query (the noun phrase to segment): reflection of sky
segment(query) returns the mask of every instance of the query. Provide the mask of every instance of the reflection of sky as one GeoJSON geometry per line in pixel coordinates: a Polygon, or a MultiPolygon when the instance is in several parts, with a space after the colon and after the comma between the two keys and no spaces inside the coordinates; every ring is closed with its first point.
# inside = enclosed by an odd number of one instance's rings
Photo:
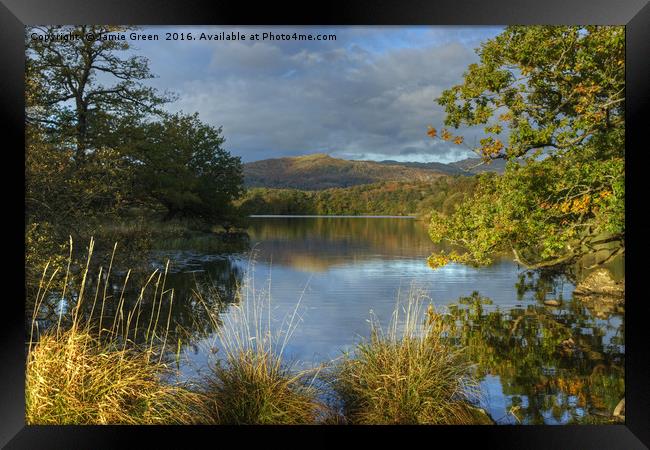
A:
{"type": "Polygon", "coordinates": [[[497,424],[514,424],[518,422],[513,415],[509,413],[511,401],[504,394],[501,381],[499,377],[494,375],[487,375],[481,380],[480,385],[481,397],[480,406],[485,409],[497,424]]]}
{"type": "MultiPolygon", "coordinates": [[[[503,389],[502,382],[499,376],[493,375],[487,375],[480,382],[481,397],[480,402],[480,406],[486,410],[498,425],[508,424],[521,424],[521,415],[516,408],[513,408],[513,400],[515,396],[504,394],[503,389]]],[[[546,425],[557,425],[566,423],[572,418],[571,414],[568,410],[564,410],[559,418],[554,417],[552,409],[540,411],[546,425]]],[[[583,408],[576,407],[577,399],[574,395],[566,397],[561,393],[557,393],[556,402],[565,401],[572,406],[577,417],[583,417],[585,412],[583,408]]],[[[527,396],[524,395],[520,396],[516,396],[520,401],[519,405],[521,409],[526,409],[529,405],[527,396]]]]}
{"type": "MultiPolygon", "coordinates": [[[[493,300],[494,305],[485,307],[506,309],[519,305],[532,298],[532,293],[527,294],[522,301],[518,301],[515,285],[518,280],[518,269],[515,263],[503,261],[486,268],[474,268],[456,264],[451,264],[437,270],[431,270],[423,259],[382,259],[378,258],[334,266],[322,272],[303,271],[298,268],[276,263],[272,264],[257,261],[249,273],[254,279],[256,292],[269,289],[273,314],[279,324],[282,318],[292,313],[299,300],[301,321],[286,349],[285,357],[305,365],[317,364],[340,356],[343,350],[363,337],[368,336],[369,328],[368,320],[372,311],[382,325],[387,325],[395,308],[397,300],[406,301],[410,292],[424,292],[434,304],[441,307],[455,301],[461,296],[468,296],[476,290],[493,300]]],[[[237,263],[245,270],[249,262],[241,260],[237,263]]],[[[201,364],[201,355],[192,358],[196,364],[201,364]]],[[[569,294],[572,287],[566,283],[565,288],[569,294]]]]}

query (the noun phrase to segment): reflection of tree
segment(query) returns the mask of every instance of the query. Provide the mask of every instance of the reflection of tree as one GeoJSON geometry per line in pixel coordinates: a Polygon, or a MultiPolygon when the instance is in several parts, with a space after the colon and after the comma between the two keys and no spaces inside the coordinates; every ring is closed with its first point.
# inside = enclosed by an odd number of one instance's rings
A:
{"type": "Polygon", "coordinates": [[[258,220],[252,219],[249,231],[251,242],[262,242],[258,249],[260,259],[265,260],[272,256],[274,262],[288,265],[305,270],[323,271],[338,264],[349,263],[351,255],[355,260],[371,259],[377,256],[397,258],[423,258],[430,254],[434,246],[428,237],[424,223],[409,219],[348,218],[277,218],[258,220]]]}
{"type": "MultiPolygon", "coordinates": [[[[242,270],[227,257],[201,263],[204,272],[197,273],[156,271],[152,278],[152,271],[137,270],[125,273],[115,270],[107,277],[105,268],[100,278],[98,271],[88,274],[83,302],[81,306],[82,317],[90,317],[92,311],[92,321],[103,328],[110,328],[114,321],[119,321],[122,330],[131,311],[136,311],[131,319],[128,338],[137,342],[144,341],[146,331],[150,322],[158,323],[156,334],[162,336],[167,325],[167,318],[170,317],[170,326],[167,341],[173,348],[179,340],[186,342],[211,333],[218,322],[218,314],[237,298],[237,294],[243,275],[242,270]],[[138,334],[134,335],[137,320],[138,334]]],[[[60,292],[53,292],[42,304],[39,325],[41,329],[56,323],[61,304],[65,305],[62,321],[65,325],[68,314],[77,302],[78,291],[70,287],[66,293],[66,301],[62,302],[60,292]]]]}
{"type": "Polygon", "coordinates": [[[181,301],[174,312],[173,318],[179,331],[184,330],[186,340],[194,340],[212,333],[216,324],[220,323],[219,314],[225,310],[229,304],[238,301],[238,295],[244,274],[241,268],[235,264],[228,257],[203,263],[202,268],[206,272],[194,273],[176,273],[170,274],[170,284],[181,297],[181,301]]]}
{"type": "Polygon", "coordinates": [[[524,271],[519,274],[519,279],[515,286],[517,291],[517,299],[521,301],[526,293],[532,292],[535,299],[542,302],[551,296],[561,301],[562,299],[562,290],[565,283],[570,283],[575,281],[570,273],[565,270],[544,269],[546,270],[532,270],[524,271]]]}
{"type": "Polygon", "coordinates": [[[553,420],[570,422],[603,421],[599,414],[610,415],[624,392],[624,352],[622,348],[624,332],[622,325],[616,327],[613,339],[605,336],[609,324],[596,319],[577,301],[570,301],[565,309],[559,310],[536,305],[504,311],[485,307],[490,301],[475,292],[472,296],[460,299],[459,303],[449,306],[450,337],[454,343],[467,348],[470,357],[476,363],[480,375],[494,374],[500,377],[504,393],[509,399],[513,413],[524,423],[546,423],[553,420]]]}

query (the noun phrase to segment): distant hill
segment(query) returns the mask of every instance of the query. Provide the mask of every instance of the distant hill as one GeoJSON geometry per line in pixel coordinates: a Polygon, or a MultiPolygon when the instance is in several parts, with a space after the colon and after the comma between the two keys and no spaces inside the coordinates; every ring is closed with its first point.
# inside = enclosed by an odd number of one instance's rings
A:
{"type": "Polygon", "coordinates": [[[288,188],[308,190],[318,190],[341,187],[342,188],[371,183],[390,181],[407,181],[412,182],[431,181],[445,175],[467,175],[487,171],[503,172],[502,161],[496,161],[491,164],[467,170],[468,168],[477,164],[481,160],[472,158],[449,164],[435,163],[402,162],[387,160],[381,162],[337,159],[325,154],[313,154],[304,156],[267,159],[244,164],[245,183],[247,187],[288,188]]]}
{"type": "Polygon", "coordinates": [[[346,187],[383,181],[430,181],[450,173],[430,168],[409,166],[399,163],[382,163],[371,161],[365,161],[345,160],[331,157],[325,154],[313,154],[303,156],[261,160],[244,164],[245,184],[249,187],[290,188],[309,190],[318,190],[337,187],[346,187]]]}

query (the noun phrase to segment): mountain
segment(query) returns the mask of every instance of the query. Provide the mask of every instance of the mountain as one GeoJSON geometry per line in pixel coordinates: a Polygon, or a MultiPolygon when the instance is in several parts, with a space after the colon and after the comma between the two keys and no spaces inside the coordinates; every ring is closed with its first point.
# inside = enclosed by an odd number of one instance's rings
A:
{"type": "Polygon", "coordinates": [[[336,187],[346,187],[383,181],[431,181],[449,173],[432,168],[408,166],[402,163],[346,160],[331,157],[325,154],[312,154],[303,156],[261,160],[244,164],[245,185],[249,187],[290,188],[309,190],[318,190],[336,187]]]}
{"type": "Polygon", "coordinates": [[[325,154],[312,154],[302,156],[267,159],[244,164],[245,185],[249,187],[288,188],[307,190],[319,190],[340,187],[347,187],[378,182],[393,181],[431,181],[444,175],[470,175],[487,171],[502,173],[506,163],[498,159],[490,164],[471,168],[480,162],[480,158],[470,158],[450,164],[438,163],[400,162],[391,160],[379,161],[367,161],[338,159],[325,154]]]}

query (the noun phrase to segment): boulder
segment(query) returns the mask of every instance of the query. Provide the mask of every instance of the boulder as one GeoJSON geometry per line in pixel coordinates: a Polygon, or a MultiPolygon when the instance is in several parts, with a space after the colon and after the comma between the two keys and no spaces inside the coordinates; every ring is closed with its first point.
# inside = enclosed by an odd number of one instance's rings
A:
{"type": "Polygon", "coordinates": [[[619,401],[613,412],[613,417],[620,420],[625,421],[625,400],[624,398],[619,401]]]}
{"type": "Polygon", "coordinates": [[[600,296],[609,297],[615,300],[623,301],[624,297],[624,282],[616,282],[612,277],[610,272],[604,268],[600,268],[586,276],[576,287],[574,291],[574,296],[600,296]]]}
{"type": "Polygon", "coordinates": [[[624,281],[616,282],[613,278],[608,270],[600,268],[586,276],[582,281],[578,283],[574,291],[574,297],[583,302],[597,317],[602,319],[606,318],[613,313],[620,313],[624,311],[624,281]]]}

